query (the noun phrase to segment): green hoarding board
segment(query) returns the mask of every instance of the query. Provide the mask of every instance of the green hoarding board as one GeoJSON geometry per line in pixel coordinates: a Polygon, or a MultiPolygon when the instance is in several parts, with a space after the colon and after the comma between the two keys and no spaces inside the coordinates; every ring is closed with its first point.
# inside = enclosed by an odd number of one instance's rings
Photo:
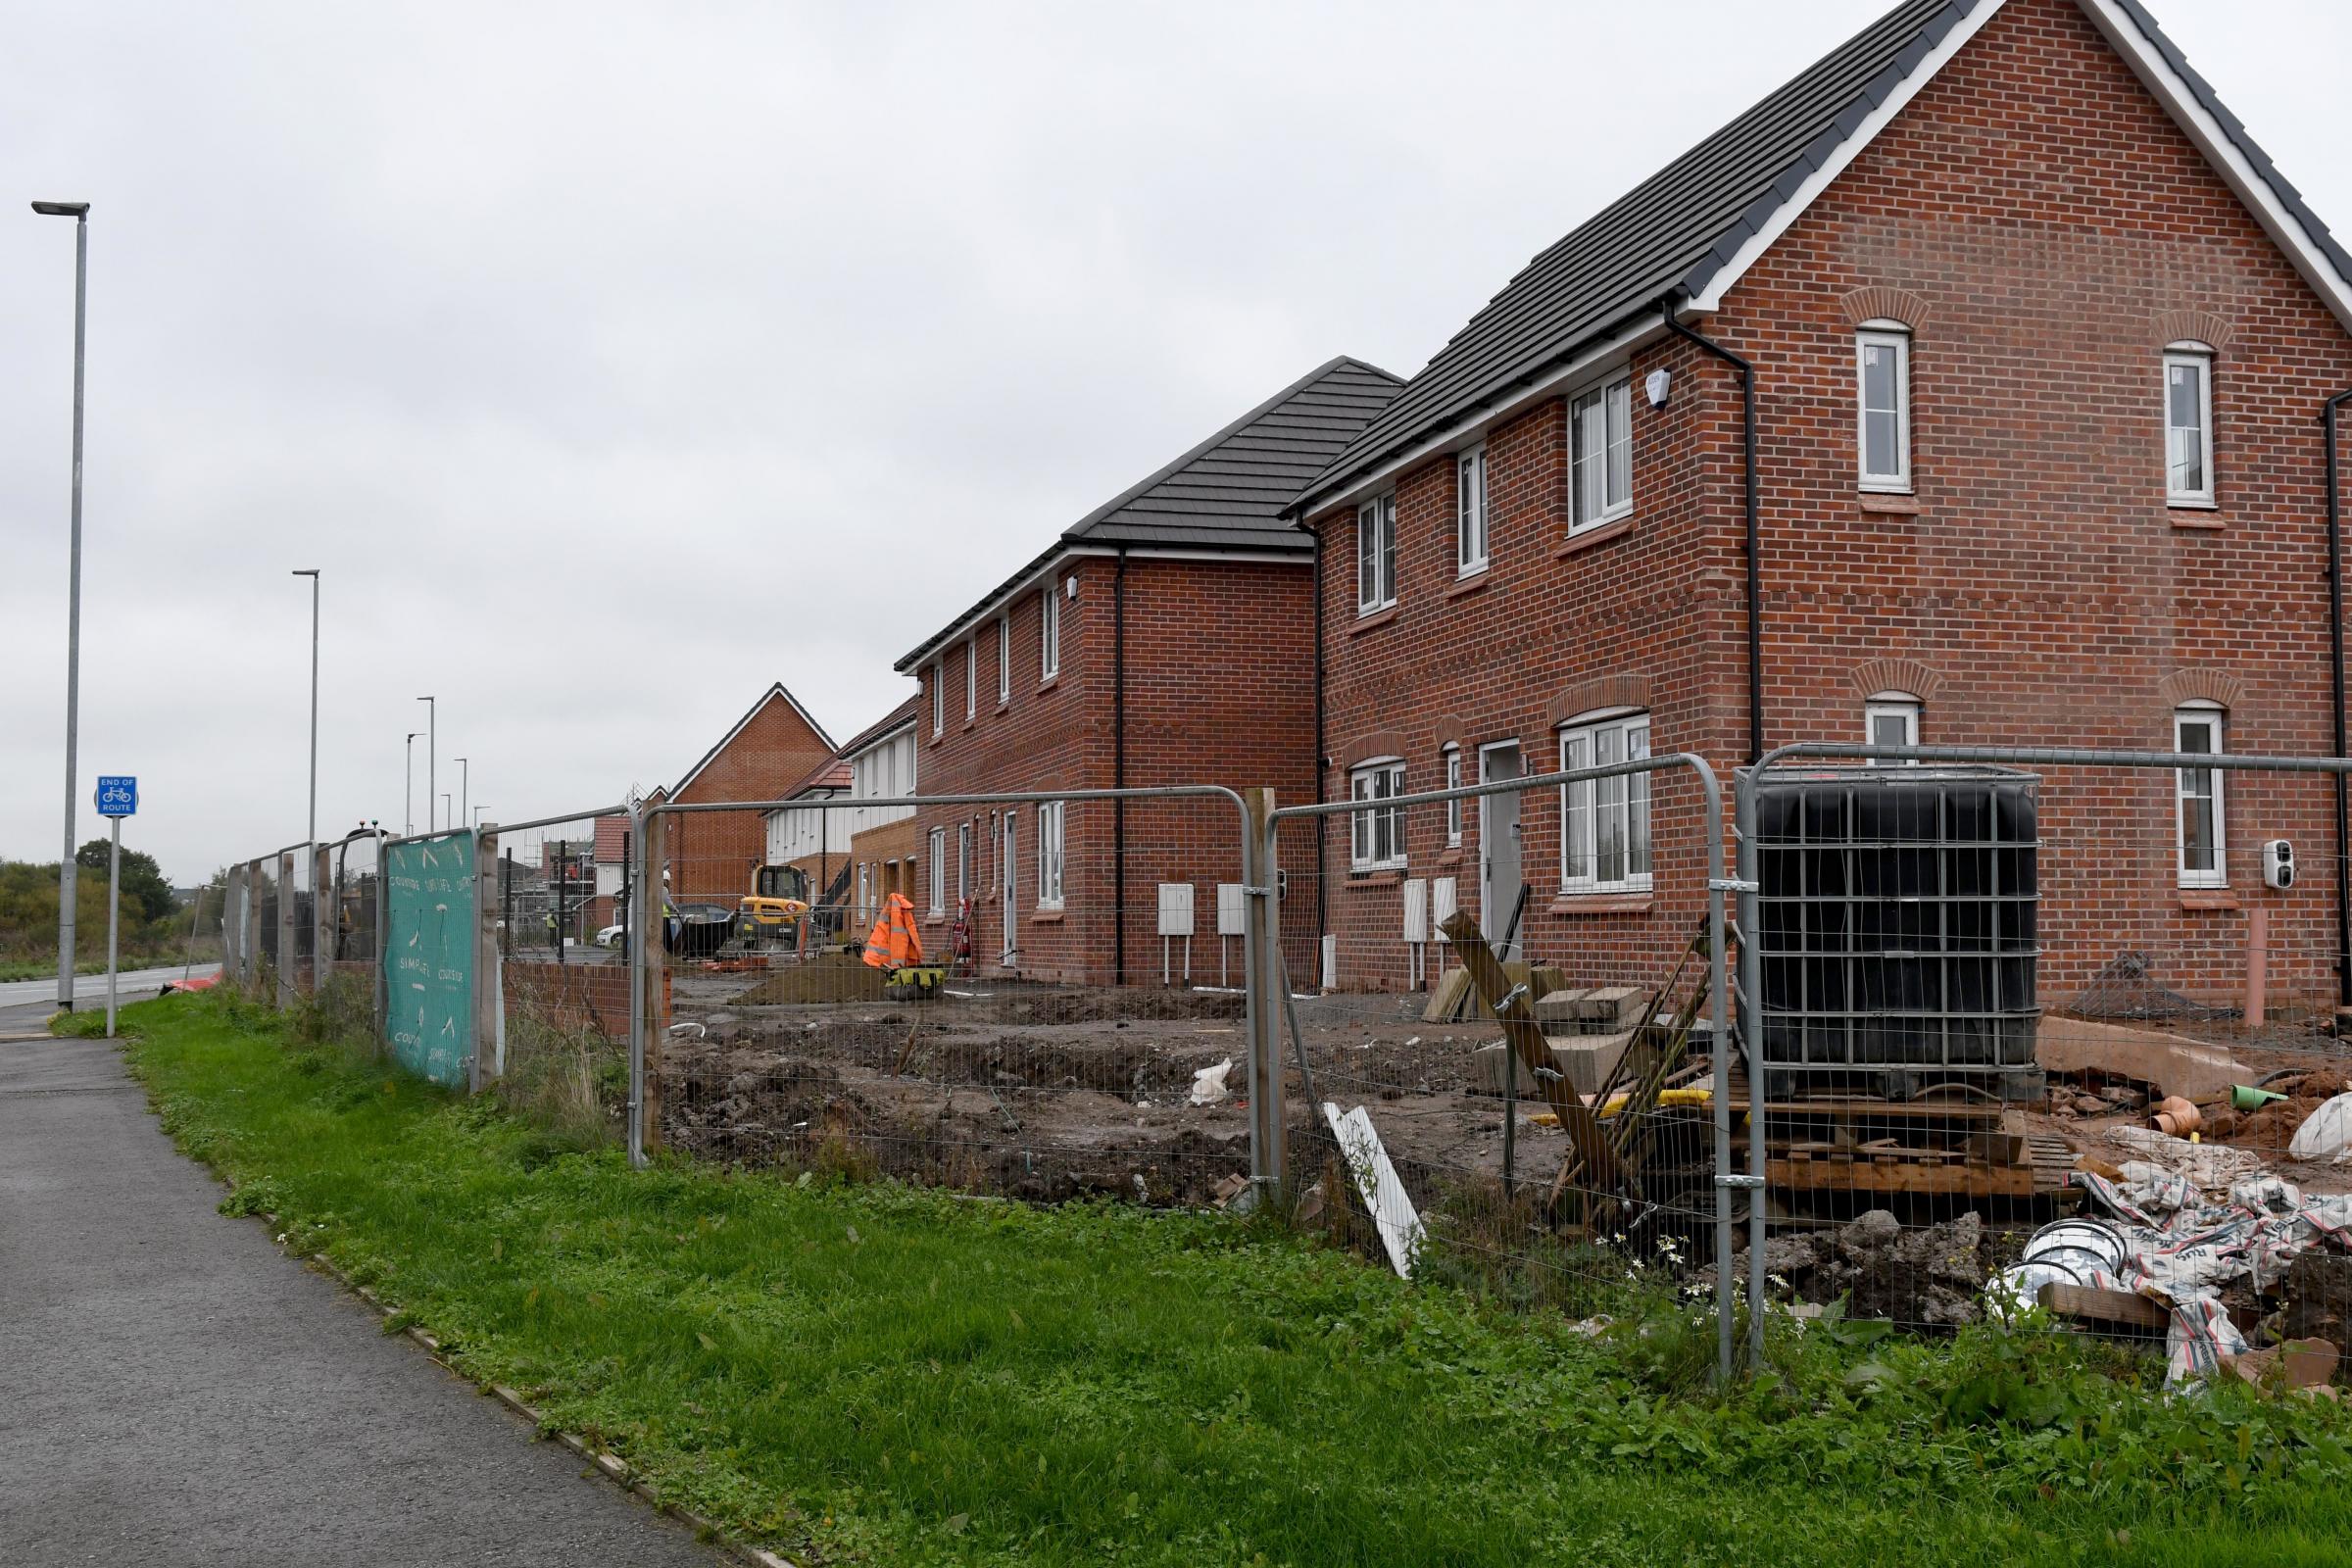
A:
{"type": "Polygon", "coordinates": [[[467,1088],[474,1052],[474,995],[477,932],[474,846],[471,834],[460,833],[388,847],[385,853],[388,915],[384,952],[390,967],[387,991],[388,1029],[395,1057],[410,1070],[447,1087],[467,1088]]]}

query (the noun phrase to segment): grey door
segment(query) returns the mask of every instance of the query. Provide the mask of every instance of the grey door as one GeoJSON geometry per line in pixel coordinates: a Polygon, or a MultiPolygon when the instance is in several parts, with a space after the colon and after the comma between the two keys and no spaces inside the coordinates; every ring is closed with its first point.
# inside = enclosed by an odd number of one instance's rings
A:
{"type": "MultiPolygon", "coordinates": [[[[1516,792],[1480,797],[1480,909],[1482,933],[1492,945],[1502,943],[1523,880],[1521,814],[1522,794],[1516,792]]],[[[1514,742],[1480,748],[1480,782],[1491,783],[1524,776],[1520,747],[1514,742]]],[[[1513,951],[1501,953],[1505,959],[1516,958],[1523,942],[1514,942],[1513,951]]]]}

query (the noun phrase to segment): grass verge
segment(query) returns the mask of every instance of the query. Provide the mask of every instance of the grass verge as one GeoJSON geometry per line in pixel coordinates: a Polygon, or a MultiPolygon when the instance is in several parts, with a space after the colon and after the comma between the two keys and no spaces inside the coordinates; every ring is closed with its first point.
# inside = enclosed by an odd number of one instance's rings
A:
{"type": "Polygon", "coordinates": [[[2352,1519],[2352,1416],[2331,1404],[2233,1388],[2177,1400],[2047,1329],[1979,1330],[1934,1345],[1878,1337],[1870,1326],[1776,1327],[1777,1372],[1721,1400],[1687,1387],[1712,1334],[1663,1293],[1629,1285],[1620,1331],[1597,1338],[1450,1287],[1410,1287],[1334,1249],[1221,1218],[1095,1205],[1041,1210],[934,1193],[673,1166],[632,1173],[620,1157],[396,1075],[365,1052],[295,1040],[272,1016],[213,993],[128,1008],[128,1056],[180,1147],[237,1184],[225,1212],[276,1211],[290,1248],[322,1253],[436,1334],[461,1371],[517,1388],[557,1425],[625,1456],[664,1496],[805,1562],[1318,1565],[1739,1564],[2333,1563],[2352,1519]]]}

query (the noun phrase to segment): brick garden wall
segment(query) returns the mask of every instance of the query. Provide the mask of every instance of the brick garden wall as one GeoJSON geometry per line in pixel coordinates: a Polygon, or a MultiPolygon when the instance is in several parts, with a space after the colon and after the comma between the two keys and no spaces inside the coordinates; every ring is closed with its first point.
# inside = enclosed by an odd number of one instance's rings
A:
{"type": "MultiPolygon", "coordinates": [[[[2325,755],[2330,746],[2321,401],[2352,380],[2352,342],[2127,68],[2067,0],[2012,0],[1791,228],[1702,328],[1758,364],[1761,419],[1766,740],[1862,740],[1864,698],[1896,687],[1921,698],[1923,743],[2170,748],[2173,708],[2187,697],[2225,703],[2229,750],[2325,755]],[[1856,489],[1853,330],[1874,316],[1911,326],[1914,495],[1867,498],[1856,489]],[[2161,352],[2180,337],[2213,344],[2217,511],[2172,511],[2164,496],[2161,352]]],[[[1515,737],[1535,768],[1556,764],[1554,726],[1604,698],[1652,711],[1652,751],[1699,750],[1729,776],[1746,753],[1737,387],[1728,372],[1678,345],[1635,358],[1635,514],[1622,530],[1566,541],[1563,406],[1542,406],[1490,437],[1494,567],[1475,586],[1454,583],[1450,456],[1399,482],[1400,606],[1366,623],[1355,614],[1350,515],[1317,517],[1334,564],[1325,585],[1333,796],[1358,757],[1400,752],[1415,789],[1437,784],[1445,739],[1465,747],[1515,737]],[[1660,364],[1676,374],[1669,408],[1647,409],[1640,382],[1660,364]]],[[[2175,886],[2170,773],[2049,776],[2043,790],[2044,1002],[2069,994],[2121,948],[2157,949],[2175,989],[2226,996],[2240,982],[2247,906],[2269,905],[2274,993],[2331,998],[2335,827],[2325,782],[2242,776],[2228,787],[2229,891],[2186,895],[2175,886]],[[2291,893],[2262,889],[2251,852],[2271,836],[2295,840],[2306,875],[2291,893]]],[[[1661,790],[1656,889],[1648,901],[1557,900],[1557,806],[1528,811],[1532,947],[1586,979],[1679,949],[1699,905],[1695,810],[1661,790]]],[[[1347,878],[1344,831],[1335,823],[1333,908],[1347,985],[1396,986],[1404,974],[1396,878],[1347,878]]],[[[1477,816],[1451,861],[1434,813],[1414,820],[1409,876],[1461,874],[1463,906],[1476,905],[1477,816]]]]}

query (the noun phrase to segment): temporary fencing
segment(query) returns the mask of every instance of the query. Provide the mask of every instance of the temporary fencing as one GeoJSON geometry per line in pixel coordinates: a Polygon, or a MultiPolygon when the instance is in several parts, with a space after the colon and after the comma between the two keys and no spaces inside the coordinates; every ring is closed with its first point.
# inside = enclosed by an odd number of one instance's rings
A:
{"type": "Polygon", "coordinates": [[[1206,1203],[1247,1185],[1252,1170],[1248,885],[1242,799],[1230,789],[1204,787],[659,805],[644,811],[640,885],[660,896],[660,938],[632,950],[638,961],[649,1145],[756,1165],[855,1170],[1041,1200],[1108,1193],[1157,1203],[1206,1203]]]}
{"type": "Polygon", "coordinates": [[[1632,729],[1528,777],[1514,748],[1487,748],[1461,787],[1407,794],[1400,764],[1359,764],[1346,801],[1296,804],[1219,787],[631,804],[469,832],[280,850],[231,868],[223,923],[228,975],[248,992],[286,1001],[333,968],[380,975],[375,1016],[403,1061],[630,1147],[785,1170],[876,1174],[1042,1200],[1106,1194],[1161,1204],[1256,1203],[1344,1230],[1416,1277],[1472,1277],[1581,1317],[1652,1309],[1662,1295],[1712,1309],[1723,1371],[1743,1315],[1751,1364],[1775,1313],[1796,1323],[1830,1305],[1930,1331],[2034,1309],[2166,1348],[2183,1377],[2297,1336],[2343,1342],[2352,1290],[2352,1062],[2336,1039],[2345,994],[2343,761],[2221,754],[2219,727],[2183,710],[2180,753],[1788,746],[1737,774],[1734,811],[1698,757],[1649,757],[1632,729]]]}
{"type": "MultiPolygon", "coordinates": [[[[1697,756],[1642,757],[1525,776],[1515,750],[1484,758],[1487,782],[1407,794],[1396,761],[1356,768],[1350,801],[1281,808],[1270,816],[1269,858],[1294,859],[1294,846],[1335,829],[1340,853],[1326,857],[1320,988],[1297,988],[1282,1001],[1290,1053],[1306,1091],[1286,1128],[1309,1207],[1337,1213],[1358,1199],[1412,1235],[1414,1272],[1506,1278],[1514,1292],[1585,1317],[1614,1310],[1667,1277],[1688,1278],[1706,1255],[1727,1278],[1746,1180],[1731,1157],[1732,1107],[1741,1101],[1729,1051],[1722,799],[1714,771],[1697,756]]],[[[1721,1359],[1730,1359],[1733,1297],[1727,1290],[1717,1310],[1721,1359]]]]}

